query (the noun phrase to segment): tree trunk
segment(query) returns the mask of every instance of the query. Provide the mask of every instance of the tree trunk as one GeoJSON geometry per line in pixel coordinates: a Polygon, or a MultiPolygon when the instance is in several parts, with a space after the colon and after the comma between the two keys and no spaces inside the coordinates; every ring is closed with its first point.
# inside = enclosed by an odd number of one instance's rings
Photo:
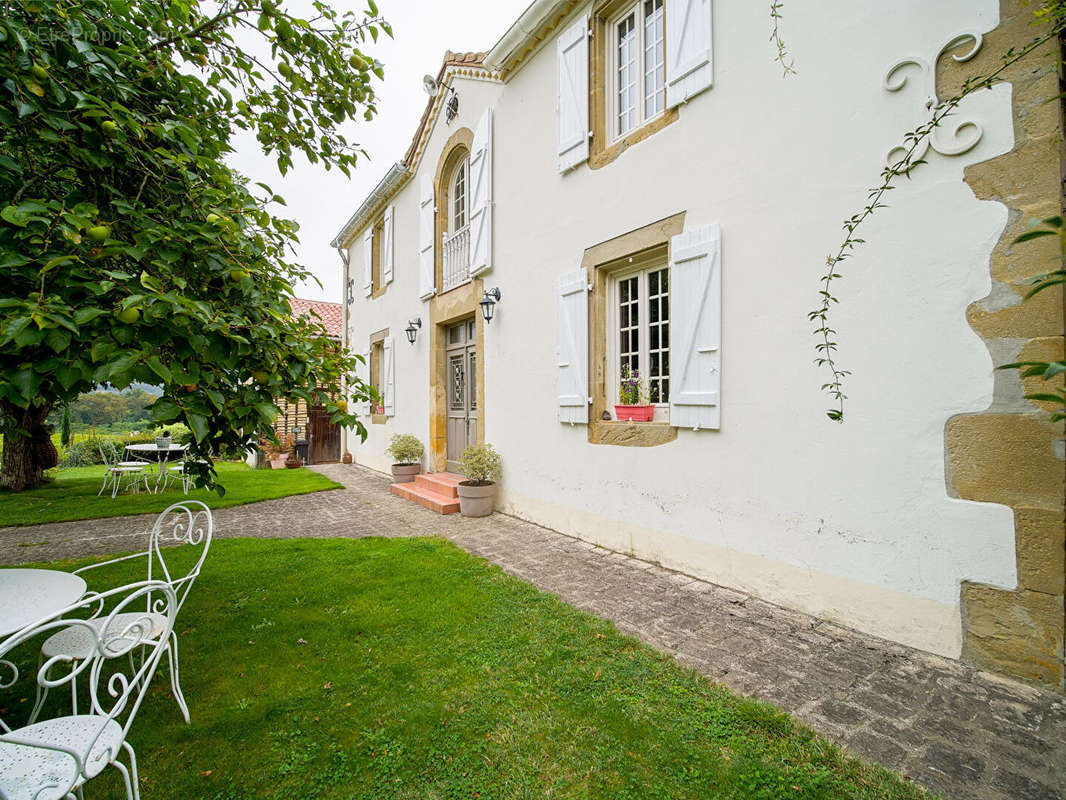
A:
{"type": "Polygon", "coordinates": [[[5,415],[14,420],[15,426],[4,433],[3,458],[0,467],[0,487],[15,491],[20,491],[40,485],[43,479],[44,470],[56,465],[57,455],[44,422],[50,410],[49,406],[35,406],[28,409],[21,409],[4,402],[2,409],[5,415]]]}

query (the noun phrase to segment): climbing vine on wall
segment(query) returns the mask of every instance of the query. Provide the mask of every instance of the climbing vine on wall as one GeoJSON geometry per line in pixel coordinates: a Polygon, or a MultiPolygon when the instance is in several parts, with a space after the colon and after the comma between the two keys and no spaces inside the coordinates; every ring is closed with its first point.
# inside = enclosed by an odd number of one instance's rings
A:
{"type": "Polygon", "coordinates": [[[780,32],[780,24],[782,17],[781,11],[784,4],[781,0],[772,0],[770,7],[770,15],[772,26],[770,41],[775,45],[777,53],[774,60],[781,65],[783,72],[783,77],[796,73],[793,59],[789,53],[780,32]]]}
{"type": "MultiPolygon", "coordinates": [[[[857,235],[860,229],[877,210],[887,207],[885,199],[901,177],[910,178],[913,170],[924,162],[922,156],[933,133],[957,108],[964,99],[982,89],[990,88],[1001,80],[1004,72],[1045,44],[1058,38],[1066,28],[1066,0],[1049,0],[1034,12],[1038,22],[1047,26],[1040,35],[1021,48],[1012,48],[1002,55],[998,65],[987,74],[969,77],[955,95],[934,105],[928,121],[904,136],[902,148],[904,156],[882,169],[880,183],[868,190],[866,206],[843,222],[844,237],[839,246],[827,256],[825,269],[819,283],[819,299],[815,308],[808,313],[808,319],[816,325],[815,329],[817,358],[814,363],[828,372],[828,380],[820,387],[833,401],[826,413],[829,419],[840,422],[844,420],[845,380],[851,373],[842,367],[837,357],[837,332],[831,325],[831,310],[840,301],[833,294],[834,283],[844,277],[841,266],[865,240],[857,235]]],[[[774,2],[770,9],[776,27],[780,16],[780,2],[774,2]]]]}

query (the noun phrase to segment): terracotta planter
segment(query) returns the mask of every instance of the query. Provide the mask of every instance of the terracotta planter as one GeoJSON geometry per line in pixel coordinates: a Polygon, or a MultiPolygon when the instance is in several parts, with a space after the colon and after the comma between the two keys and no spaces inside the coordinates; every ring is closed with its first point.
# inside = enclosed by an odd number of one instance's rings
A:
{"type": "Polygon", "coordinates": [[[421,473],[421,464],[393,464],[391,468],[392,475],[395,483],[400,483],[413,482],[416,475],[421,473]]]}
{"type": "Polygon", "coordinates": [[[303,463],[301,459],[297,458],[294,459],[290,458],[284,462],[286,468],[291,469],[302,467],[303,463]]]}
{"type": "Polygon", "coordinates": [[[615,410],[616,419],[620,421],[635,421],[642,422],[653,421],[654,415],[655,405],[621,405],[617,404],[614,406],[615,410]]]}
{"type": "Polygon", "coordinates": [[[483,517],[492,514],[493,510],[496,492],[496,483],[490,482],[479,486],[470,481],[461,481],[457,487],[461,515],[471,517],[483,517]]]}
{"type": "Polygon", "coordinates": [[[346,464],[350,464],[354,461],[351,453],[346,451],[342,458],[342,463],[346,464]]]}

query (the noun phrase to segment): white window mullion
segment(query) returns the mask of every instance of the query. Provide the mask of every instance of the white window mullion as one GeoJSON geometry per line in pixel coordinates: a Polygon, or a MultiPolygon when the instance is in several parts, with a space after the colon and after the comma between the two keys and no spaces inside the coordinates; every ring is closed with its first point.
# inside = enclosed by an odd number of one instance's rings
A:
{"type": "Polygon", "coordinates": [[[664,327],[668,333],[671,317],[669,268],[665,265],[656,265],[635,271],[614,276],[610,279],[607,299],[610,304],[607,316],[607,364],[609,369],[607,387],[611,398],[618,398],[623,359],[638,373],[649,393],[649,403],[656,406],[655,420],[669,421],[669,402],[672,385],[669,367],[665,366],[669,359],[669,344],[664,335],[664,327]],[[659,364],[653,373],[653,325],[658,339],[654,349],[659,364]],[[652,313],[653,304],[657,311],[655,322],[652,313]],[[653,298],[653,274],[655,289],[653,298]]]}
{"type": "Polygon", "coordinates": [[[616,62],[614,73],[616,108],[615,131],[618,136],[623,136],[638,125],[637,76],[640,71],[640,32],[638,15],[635,9],[631,9],[615,21],[613,28],[614,49],[616,62]]]}
{"type": "Polygon", "coordinates": [[[666,110],[666,74],[665,8],[663,0],[641,0],[612,19],[609,24],[609,39],[607,43],[607,114],[611,139],[621,138],[659,116],[666,110]]]}
{"type": "Polygon", "coordinates": [[[642,17],[642,90],[644,118],[649,119],[655,117],[665,109],[665,48],[663,19],[664,13],[663,0],[645,0],[646,5],[642,17]],[[651,6],[651,14],[647,14],[647,5],[651,6]],[[647,37],[651,27],[651,40],[647,37]]]}
{"type": "Polygon", "coordinates": [[[641,312],[639,332],[640,350],[639,362],[640,377],[645,386],[648,387],[648,381],[650,365],[648,341],[649,311],[648,291],[647,272],[641,272],[638,277],[641,295],[640,300],[641,312]]]}

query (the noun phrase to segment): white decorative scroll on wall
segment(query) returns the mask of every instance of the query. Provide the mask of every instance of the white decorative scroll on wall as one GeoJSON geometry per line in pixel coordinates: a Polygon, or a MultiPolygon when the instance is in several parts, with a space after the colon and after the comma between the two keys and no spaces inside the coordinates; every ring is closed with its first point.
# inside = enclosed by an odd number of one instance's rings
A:
{"type": "MultiPolygon", "coordinates": [[[[921,57],[909,57],[899,61],[885,73],[883,87],[890,92],[897,92],[907,86],[909,78],[904,72],[909,68],[916,67],[920,71],[926,94],[925,109],[931,112],[940,104],[936,84],[936,66],[944,55],[960,45],[969,43],[969,49],[952,55],[954,60],[961,63],[968,61],[976,55],[983,43],[982,33],[975,31],[966,31],[954,37],[941,48],[931,62],[921,57]]],[[[981,140],[984,133],[982,126],[974,120],[957,121],[949,117],[946,121],[947,127],[939,125],[917,145],[912,158],[912,162],[923,159],[930,148],[943,156],[956,156],[971,151],[981,140]]],[[[890,166],[899,163],[910,150],[913,140],[909,139],[887,151],[886,161],[890,166]]]]}

